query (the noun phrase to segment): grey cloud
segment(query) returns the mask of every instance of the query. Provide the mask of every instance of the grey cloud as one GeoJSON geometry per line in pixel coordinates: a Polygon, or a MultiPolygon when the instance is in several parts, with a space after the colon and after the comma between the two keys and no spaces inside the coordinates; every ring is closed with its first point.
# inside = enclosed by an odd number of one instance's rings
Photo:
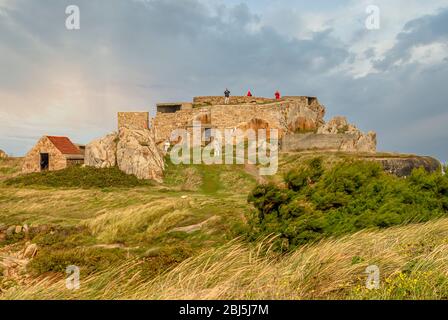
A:
{"type": "MultiPolygon", "coordinates": [[[[32,103],[35,98],[31,92],[48,87],[46,71],[56,65],[62,77],[76,70],[91,95],[75,121],[71,117],[74,110],[66,110],[68,116],[64,119],[50,117],[44,124],[45,110],[36,110],[35,105],[6,106],[0,102],[0,110],[15,114],[20,107],[27,110],[25,136],[22,128],[0,117],[0,148],[22,155],[31,144],[29,138],[48,133],[69,135],[79,142],[87,142],[114,129],[117,110],[150,110],[156,101],[189,100],[195,95],[220,94],[226,86],[235,94],[243,94],[249,87],[254,94],[270,97],[277,88],[284,94],[316,95],[327,106],[328,117],[338,114],[346,115],[364,130],[378,130],[380,149],[432,154],[448,160],[448,151],[444,150],[443,142],[448,136],[442,127],[427,128],[432,117],[444,116],[448,94],[443,86],[448,78],[447,63],[431,67],[414,64],[407,64],[386,72],[380,72],[356,79],[342,72],[334,72],[341,64],[354,62],[354,55],[350,51],[350,43],[344,43],[335,37],[331,29],[316,33],[307,41],[283,35],[268,27],[252,30],[250,26],[259,22],[261,17],[252,13],[246,5],[208,7],[195,0],[176,1],[172,0],[135,1],[107,0],[36,1],[16,0],[14,9],[7,12],[8,20],[0,20],[0,66],[8,68],[7,76],[0,74],[0,92],[24,94],[32,103]],[[69,4],[78,4],[81,10],[81,30],[74,32],[65,30],[65,7],[69,4]],[[117,91],[123,99],[118,101],[106,97],[117,91]]],[[[397,39],[399,44],[386,55],[387,64],[397,58],[396,52],[406,50],[419,41],[440,41],[444,39],[446,27],[439,18],[447,9],[438,15],[423,17],[408,24],[397,39]],[[432,31],[431,40],[426,40],[425,28],[432,31]]],[[[372,57],[373,51],[366,47],[365,58],[372,57]]]]}
{"type": "Polygon", "coordinates": [[[380,70],[386,70],[396,62],[400,61],[404,62],[408,62],[411,56],[411,49],[421,45],[425,45],[440,42],[446,43],[448,40],[448,8],[440,10],[436,15],[427,15],[408,22],[397,36],[395,45],[387,53],[384,59],[376,61],[374,67],[380,70]]]}

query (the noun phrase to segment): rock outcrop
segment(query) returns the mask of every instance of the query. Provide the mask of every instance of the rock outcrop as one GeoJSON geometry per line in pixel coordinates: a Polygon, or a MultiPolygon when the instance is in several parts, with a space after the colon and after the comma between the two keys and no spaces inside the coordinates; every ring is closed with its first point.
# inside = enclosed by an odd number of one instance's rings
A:
{"type": "Polygon", "coordinates": [[[359,131],[354,125],[348,123],[346,117],[338,116],[336,116],[318,128],[317,133],[322,134],[332,134],[353,133],[359,131]]]}
{"type": "Polygon", "coordinates": [[[347,139],[342,142],[339,148],[340,151],[369,152],[376,152],[376,132],[370,131],[366,134],[362,132],[354,125],[349,123],[345,117],[338,116],[333,118],[322,126],[317,129],[317,134],[345,134],[351,137],[350,139],[347,139]]]}
{"type": "MultiPolygon", "coordinates": [[[[319,103],[317,99],[313,98],[311,101],[308,97],[306,105],[297,101],[296,103],[291,103],[289,107],[285,113],[280,117],[281,123],[285,123],[285,134],[289,133],[302,132],[308,132],[315,131],[324,124],[324,120],[323,120],[326,110],[324,106],[319,103]]],[[[294,98],[291,99],[294,101],[294,98]]]]}
{"type": "Polygon", "coordinates": [[[140,179],[149,179],[161,182],[163,175],[164,163],[163,156],[156,145],[150,130],[133,130],[125,128],[120,129],[117,147],[117,162],[119,169],[128,174],[132,174],[136,176],[140,179]]]}
{"type": "Polygon", "coordinates": [[[85,165],[100,168],[107,168],[115,166],[117,162],[116,158],[118,137],[118,133],[113,133],[101,138],[93,141],[86,146],[85,157],[85,165]]]}
{"type": "Polygon", "coordinates": [[[385,171],[391,173],[400,177],[406,177],[410,175],[413,169],[419,168],[423,168],[429,172],[433,172],[441,170],[441,163],[436,159],[431,157],[425,156],[411,156],[407,157],[403,156],[398,156],[396,157],[377,157],[372,160],[376,161],[381,163],[385,171]]]}
{"type": "Polygon", "coordinates": [[[8,158],[8,155],[4,151],[0,149],[0,159],[4,159],[8,158]]]}
{"type": "Polygon", "coordinates": [[[154,142],[154,135],[150,129],[132,129],[125,127],[121,127],[118,133],[113,133],[92,142],[86,146],[85,161],[85,165],[100,168],[104,168],[116,166],[125,173],[134,175],[140,179],[149,179],[161,182],[163,176],[164,164],[163,155],[154,142]]]}

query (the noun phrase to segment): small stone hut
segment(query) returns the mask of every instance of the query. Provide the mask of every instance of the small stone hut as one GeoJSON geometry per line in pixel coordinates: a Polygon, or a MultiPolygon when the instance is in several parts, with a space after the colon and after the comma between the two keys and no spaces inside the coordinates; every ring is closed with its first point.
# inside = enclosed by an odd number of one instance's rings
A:
{"type": "Polygon", "coordinates": [[[84,155],[81,149],[77,146],[67,137],[47,136],[43,136],[31,150],[27,154],[24,159],[22,167],[22,172],[25,173],[60,170],[70,166],[84,163],[84,155]]]}

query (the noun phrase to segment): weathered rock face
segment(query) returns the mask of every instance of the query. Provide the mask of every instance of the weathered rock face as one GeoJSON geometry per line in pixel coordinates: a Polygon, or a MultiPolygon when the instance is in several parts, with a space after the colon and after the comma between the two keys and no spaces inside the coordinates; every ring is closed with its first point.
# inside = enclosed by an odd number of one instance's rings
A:
{"type": "Polygon", "coordinates": [[[324,134],[329,134],[354,133],[360,131],[353,125],[348,123],[347,119],[344,117],[340,116],[336,116],[326,123],[320,127],[318,129],[317,133],[324,134]]]}
{"type": "MultiPolygon", "coordinates": [[[[325,114],[325,107],[319,103],[317,99],[314,98],[310,101],[308,98],[305,104],[299,101],[290,104],[288,109],[281,118],[280,122],[284,124],[285,129],[285,133],[306,132],[315,131],[324,124],[323,118],[325,114]]],[[[296,101],[293,98],[292,101],[296,101]]]]}
{"type": "Polygon", "coordinates": [[[337,116],[339,117],[335,117],[323,125],[318,128],[317,133],[320,134],[343,134],[351,137],[349,139],[345,139],[341,144],[337,150],[343,151],[366,152],[376,152],[376,132],[371,131],[366,134],[362,132],[354,125],[349,123],[345,117],[337,116]]]}
{"type": "Polygon", "coordinates": [[[376,152],[376,132],[370,132],[366,134],[358,131],[358,132],[353,133],[354,139],[347,140],[341,144],[339,151],[359,152],[376,152]]]}
{"type": "Polygon", "coordinates": [[[405,177],[410,175],[413,169],[422,167],[429,172],[433,172],[441,170],[441,165],[439,161],[431,157],[423,156],[416,156],[404,157],[402,156],[394,158],[393,157],[383,158],[379,157],[373,159],[373,160],[381,163],[385,171],[396,175],[401,177],[405,177]]]}
{"type": "Polygon", "coordinates": [[[116,159],[118,137],[118,133],[113,133],[101,138],[93,141],[86,146],[85,157],[85,165],[100,168],[106,168],[115,166],[117,162],[116,159]]]}
{"type": "Polygon", "coordinates": [[[113,133],[92,142],[86,146],[85,161],[85,165],[100,168],[104,168],[116,166],[125,173],[134,175],[140,179],[149,179],[161,182],[163,177],[164,163],[162,152],[156,145],[154,141],[154,133],[149,129],[130,129],[126,127],[121,127],[118,134],[113,133]]]}
{"type": "Polygon", "coordinates": [[[132,174],[136,176],[140,179],[149,179],[161,182],[163,177],[164,162],[162,154],[156,145],[152,134],[150,130],[131,130],[126,128],[122,128],[119,133],[117,148],[117,162],[119,169],[128,174],[132,174]]]}
{"type": "Polygon", "coordinates": [[[0,149],[0,159],[4,159],[9,157],[8,156],[4,151],[0,149]]]}
{"type": "Polygon", "coordinates": [[[317,126],[314,120],[303,116],[299,116],[289,123],[288,128],[291,132],[292,132],[301,131],[299,132],[313,131],[317,129],[317,126]]]}

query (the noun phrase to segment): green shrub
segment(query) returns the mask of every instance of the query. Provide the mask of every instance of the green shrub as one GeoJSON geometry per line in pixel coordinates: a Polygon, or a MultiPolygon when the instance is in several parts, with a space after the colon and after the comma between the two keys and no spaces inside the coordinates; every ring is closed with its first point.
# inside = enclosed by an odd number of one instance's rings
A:
{"type": "Polygon", "coordinates": [[[300,170],[291,170],[286,173],[284,177],[284,180],[288,187],[290,189],[294,191],[299,191],[306,186],[311,185],[318,181],[324,172],[323,168],[322,159],[320,158],[314,158],[307,162],[307,167],[303,168],[300,170]]]}
{"type": "Polygon", "coordinates": [[[366,228],[384,228],[407,223],[427,221],[447,214],[448,206],[448,178],[438,173],[429,173],[422,169],[415,169],[407,179],[401,178],[385,173],[380,164],[372,161],[357,161],[353,160],[338,164],[327,170],[323,170],[321,159],[317,158],[308,162],[306,167],[294,169],[286,173],[284,177],[286,189],[272,184],[257,186],[248,197],[248,201],[254,205],[256,213],[247,214],[252,238],[272,233],[279,234],[282,243],[286,242],[290,248],[328,236],[335,236],[357,231],[366,228]]]}

